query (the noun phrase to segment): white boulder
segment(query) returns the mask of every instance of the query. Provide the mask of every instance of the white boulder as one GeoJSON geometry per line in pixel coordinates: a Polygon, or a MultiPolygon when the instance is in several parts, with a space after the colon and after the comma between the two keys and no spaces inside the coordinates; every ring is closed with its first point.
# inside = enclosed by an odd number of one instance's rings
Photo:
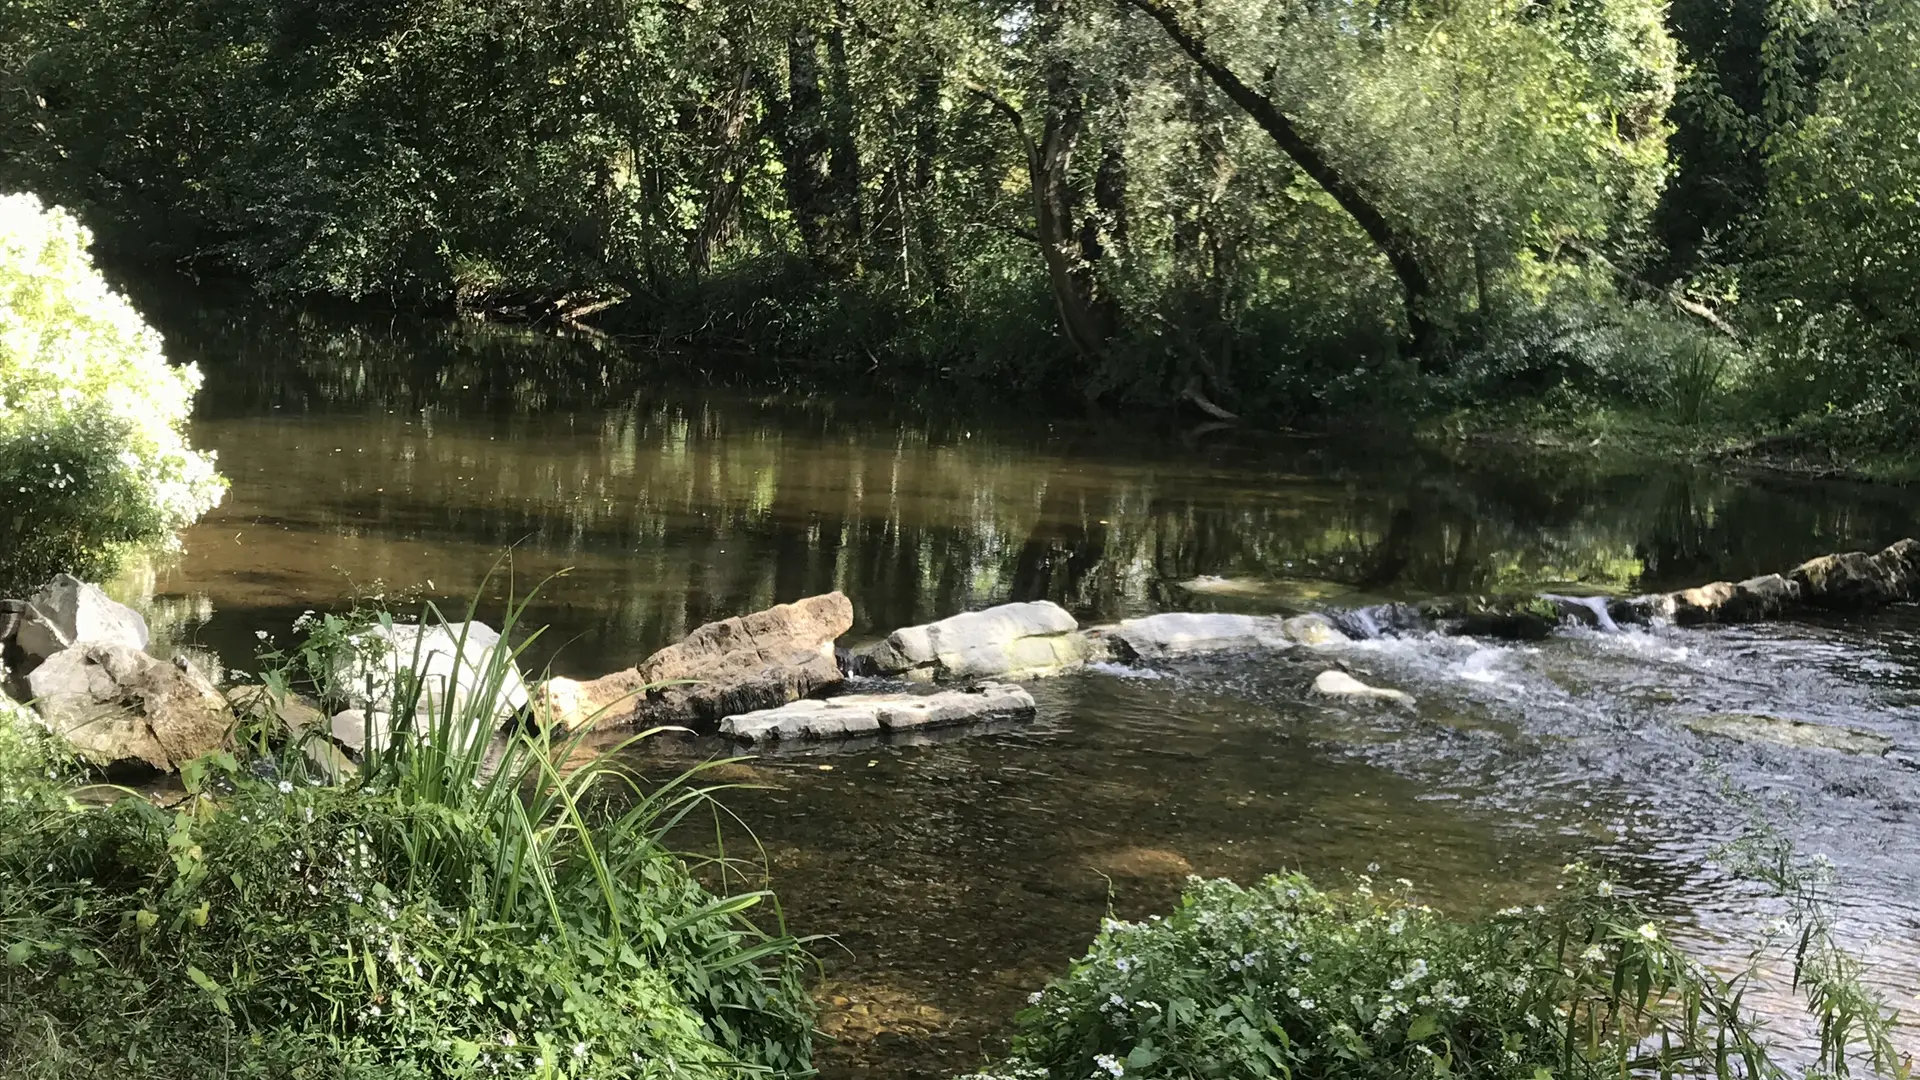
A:
{"type": "Polygon", "coordinates": [[[23,669],[44,661],[55,654],[81,642],[109,644],[137,651],[145,650],[151,637],[144,617],[136,611],[111,599],[97,586],[62,573],[28,598],[14,640],[26,657],[23,669]]]}
{"type": "Polygon", "coordinates": [[[1093,632],[1111,646],[1119,659],[1150,659],[1220,652],[1241,652],[1259,649],[1284,649],[1294,644],[1284,631],[1283,620],[1275,617],[1216,613],[1164,613],[1124,621],[1093,632]]]}
{"type": "Polygon", "coordinates": [[[1415,698],[1401,690],[1371,686],[1343,671],[1328,670],[1320,673],[1314,680],[1313,689],[1318,695],[1356,700],[1379,700],[1410,707],[1415,704],[1415,698]]]}
{"type": "Polygon", "coordinates": [[[1088,660],[1089,645],[1073,616],[1049,600],[1008,604],[955,616],[929,624],[899,629],[865,654],[866,666],[875,674],[904,676],[911,679],[949,681],[983,677],[1024,678],[1050,675],[1081,666],[1088,660]]]}
{"type": "Polygon", "coordinates": [[[413,704],[417,728],[431,728],[451,708],[456,719],[489,718],[486,734],[529,708],[529,692],[507,646],[497,631],[479,621],[422,626],[410,624],[377,625],[352,636],[353,650],[335,665],[333,685],[351,708],[363,712],[368,732],[385,732],[389,728],[396,694],[419,693],[413,704]]]}

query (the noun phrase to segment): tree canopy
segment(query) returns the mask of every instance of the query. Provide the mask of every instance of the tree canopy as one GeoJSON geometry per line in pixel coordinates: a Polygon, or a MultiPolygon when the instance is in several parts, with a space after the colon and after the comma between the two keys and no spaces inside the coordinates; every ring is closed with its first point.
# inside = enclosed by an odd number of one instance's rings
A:
{"type": "Polygon", "coordinates": [[[28,0],[0,40],[0,182],[76,208],[116,257],[243,276],[275,292],[381,299],[531,318],[588,317],[668,341],[810,357],[909,374],[986,377],[1073,397],[1311,411],[1346,400],[1547,392],[1565,386],[1665,401],[1692,357],[1785,325],[1860,335],[1905,357],[1903,132],[1914,100],[1910,3],[1854,8],[1755,0],[1724,6],[1627,0],[967,0],[946,5],[885,0],[502,0],[498,3],[187,0],[160,12],[140,0],[28,0]]]}

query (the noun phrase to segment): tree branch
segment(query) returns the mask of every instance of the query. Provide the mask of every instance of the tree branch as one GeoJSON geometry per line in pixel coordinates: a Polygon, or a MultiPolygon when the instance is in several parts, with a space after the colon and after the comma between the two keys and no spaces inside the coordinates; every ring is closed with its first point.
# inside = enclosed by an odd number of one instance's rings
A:
{"type": "Polygon", "coordinates": [[[1622,282],[1645,295],[1667,301],[1680,311],[1697,319],[1735,342],[1743,345],[1747,343],[1746,336],[1709,307],[1687,297],[1676,288],[1663,289],[1632,274],[1591,248],[1573,241],[1563,241],[1563,246],[1579,256],[1581,260],[1597,264],[1611,273],[1622,282]]]}
{"type": "Polygon", "coordinates": [[[1429,343],[1432,327],[1425,309],[1432,292],[1431,282],[1411,240],[1399,231],[1370,197],[1331,164],[1321,151],[1270,98],[1251,87],[1209,51],[1193,30],[1183,24],[1171,8],[1156,0],[1127,0],[1131,5],[1156,20],[1167,34],[1236,105],[1262,127],[1282,150],[1353,218],[1391,265],[1404,290],[1407,315],[1417,349],[1429,343]]]}

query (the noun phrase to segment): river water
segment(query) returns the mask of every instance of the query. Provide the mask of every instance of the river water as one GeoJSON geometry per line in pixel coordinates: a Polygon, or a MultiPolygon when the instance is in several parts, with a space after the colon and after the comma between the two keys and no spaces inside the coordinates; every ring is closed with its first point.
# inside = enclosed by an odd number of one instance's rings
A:
{"type": "MultiPolygon", "coordinates": [[[[1734,476],[1603,459],[1535,460],[1510,452],[1433,453],[1384,436],[1363,442],[1186,430],[1128,420],[1034,418],[1004,401],[931,402],[701,388],[698,366],[496,328],[176,305],[166,325],[171,348],[208,374],[194,440],[216,450],[233,487],[224,505],[186,535],[184,553],[120,583],[147,605],[163,638],[248,669],[262,633],[284,637],[296,616],[379,592],[461,606],[487,582],[481,614],[544,578],[527,618],[550,628],[533,652],[556,673],[589,677],[629,665],[703,622],[838,588],[854,600],[855,640],[1003,600],[1052,598],[1089,623],[1160,610],[1295,611],[1472,592],[1622,593],[1781,570],[1814,553],[1880,545],[1920,531],[1915,497],[1900,489],[1734,476]]],[[[1920,609],[1898,608],[1869,618],[1725,629],[1563,633],[1527,646],[1436,637],[1355,642],[1332,653],[1219,658],[1138,671],[1099,670],[1034,684],[1041,715],[1030,724],[915,743],[833,747],[728,766],[726,775],[758,786],[728,793],[734,856],[760,845],[792,930],[822,936],[823,1069],[829,1077],[946,1077],[1003,1049],[1011,1013],[1085,946],[1101,916],[1164,910],[1188,873],[1246,878],[1281,867],[1408,878],[1439,906],[1473,912],[1548,893],[1569,858],[1606,861],[1711,949],[1771,912],[1712,860],[1748,817],[1722,790],[1747,791],[1803,848],[1839,866],[1843,933],[1870,957],[1872,981],[1908,1010],[1920,1005],[1920,770],[1920,699],[1920,609]],[[1731,710],[1867,729],[1894,741],[1895,754],[1871,758],[1695,734],[1687,719],[1731,710]],[[1359,709],[1312,699],[1305,688],[1332,660],[1419,698],[1415,710],[1359,709]]],[[[641,755],[643,770],[684,762],[684,747],[641,755]]]]}

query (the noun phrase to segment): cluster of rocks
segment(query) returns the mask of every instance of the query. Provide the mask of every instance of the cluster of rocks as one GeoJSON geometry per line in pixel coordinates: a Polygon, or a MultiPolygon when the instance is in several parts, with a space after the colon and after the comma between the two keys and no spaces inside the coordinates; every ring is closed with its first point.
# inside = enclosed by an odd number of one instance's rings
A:
{"type": "Polygon", "coordinates": [[[747,743],[764,744],[893,734],[1031,717],[1036,709],[1032,695],[1012,681],[1049,677],[1104,661],[1132,662],[1203,653],[1332,644],[1349,640],[1327,617],[1171,613],[1084,630],[1070,613],[1048,601],[1011,603],[897,630],[870,646],[839,654],[834,643],[853,626],[852,604],[838,592],[703,626],[634,667],[588,682],[556,678],[532,688],[534,720],[570,730],[591,724],[680,727],[747,743]]]}
{"type": "MultiPolygon", "coordinates": [[[[590,681],[556,678],[528,685],[498,633],[481,623],[374,626],[355,635],[332,673],[336,712],[297,700],[268,703],[321,767],[336,774],[393,739],[396,695],[418,693],[412,715],[419,734],[459,740],[484,740],[507,723],[528,722],[568,732],[599,724],[677,728],[757,744],[878,736],[1033,716],[1035,699],[1015,681],[1047,677],[1102,662],[1137,663],[1204,654],[1328,647],[1389,632],[1432,631],[1503,637],[1537,637],[1571,620],[1604,629],[1659,620],[1683,625],[1752,621],[1807,610],[1853,610],[1920,597],[1920,541],[1903,540],[1877,553],[1843,553],[1812,559],[1788,572],[1628,599],[1537,596],[1504,603],[1477,601],[1389,605],[1324,615],[1165,613],[1083,629],[1069,612],[1048,601],[1011,603],[894,631],[881,641],[848,653],[835,645],[853,626],[853,605],[838,591],[707,624],[630,668],[590,681]],[[438,718],[458,718],[472,730],[448,731],[438,718]]],[[[0,636],[9,695],[31,703],[44,724],[98,764],[137,761],[165,771],[230,739],[235,713],[214,683],[187,661],[166,662],[147,654],[148,630],[140,615],[89,585],[64,575],[24,601],[0,601],[0,636]]],[[[1404,691],[1371,687],[1335,666],[1318,674],[1312,689],[1322,696],[1412,705],[1404,691]]]]}
{"type": "Polygon", "coordinates": [[[1643,622],[1656,617],[1681,625],[1748,622],[1789,615],[1798,610],[1857,611],[1920,598],[1920,540],[1903,539],[1876,553],[1852,552],[1825,555],[1802,563],[1783,574],[1769,574],[1734,583],[1722,581],[1680,591],[1619,601],[1613,617],[1643,622]]]}
{"type": "Polygon", "coordinates": [[[0,601],[0,661],[4,661],[6,692],[13,700],[28,702],[41,723],[72,746],[78,755],[102,767],[135,762],[158,770],[172,770],[194,757],[226,744],[234,725],[234,711],[213,681],[182,656],[166,661],[148,654],[149,629],[141,614],[108,598],[102,589],[62,574],[26,599],[0,601]]]}

